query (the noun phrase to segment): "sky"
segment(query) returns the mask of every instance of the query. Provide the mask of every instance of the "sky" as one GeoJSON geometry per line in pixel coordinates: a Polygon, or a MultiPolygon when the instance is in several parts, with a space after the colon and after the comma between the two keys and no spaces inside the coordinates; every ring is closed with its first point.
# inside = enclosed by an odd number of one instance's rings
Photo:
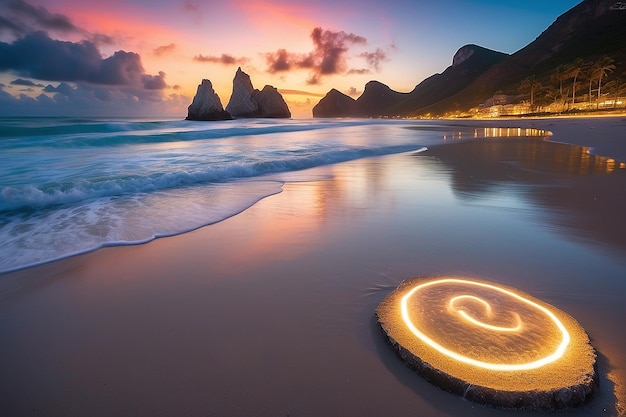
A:
{"type": "Polygon", "coordinates": [[[581,0],[316,0],[273,0],[0,0],[0,115],[18,115],[183,118],[201,80],[208,77],[225,108],[230,97],[233,78],[238,66],[249,75],[255,88],[271,85],[279,89],[290,108],[294,118],[309,118],[314,105],[333,87],[357,99],[368,81],[377,80],[400,92],[409,92],[424,79],[448,68],[457,49],[470,43],[506,53],[514,53],[534,40],[560,15],[577,4],[581,0]]]}

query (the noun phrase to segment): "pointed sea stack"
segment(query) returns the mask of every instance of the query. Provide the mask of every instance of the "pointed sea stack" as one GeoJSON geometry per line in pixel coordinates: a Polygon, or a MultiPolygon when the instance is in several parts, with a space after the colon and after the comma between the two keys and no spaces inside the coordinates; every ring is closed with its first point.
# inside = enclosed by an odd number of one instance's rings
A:
{"type": "Polygon", "coordinates": [[[249,76],[239,68],[238,69],[233,80],[233,89],[226,111],[236,118],[252,118],[256,117],[265,118],[290,118],[291,114],[288,106],[281,95],[276,88],[266,85],[261,92],[254,88],[249,76]]]}
{"type": "Polygon", "coordinates": [[[248,74],[244,73],[239,67],[233,80],[233,88],[231,96],[226,108],[229,113],[235,117],[257,117],[259,110],[258,103],[252,98],[255,91],[248,74]]]}
{"type": "Polygon", "coordinates": [[[314,106],[312,110],[314,118],[328,118],[347,117],[351,117],[355,115],[355,105],[356,101],[351,97],[333,88],[314,106]]]}
{"type": "Polygon", "coordinates": [[[188,113],[187,120],[209,121],[224,120],[231,120],[232,118],[230,114],[224,110],[220,99],[213,89],[211,81],[204,78],[199,86],[191,104],[188,108],[188,113]]]}

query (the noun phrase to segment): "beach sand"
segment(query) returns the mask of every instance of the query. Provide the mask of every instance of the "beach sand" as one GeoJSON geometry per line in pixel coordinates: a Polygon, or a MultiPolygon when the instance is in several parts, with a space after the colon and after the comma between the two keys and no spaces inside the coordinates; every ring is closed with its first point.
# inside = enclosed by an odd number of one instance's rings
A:
{"type": "MultiPolygon", "coordinates": [[[[475,277],[517,288],[570,314],[584,327],[597,351],[600,385],[594,398],[582,408],[568,412],[567,416],[622,415],[626,410],[626,303],[626,200],[626,170],[618,167],[626,158],[625,122],[620,119],[462,121],[463,125],[534,126],[555,132],[551,140],[593,146],[595,153],[616,159],[590,155],[585,148],[547,142],[539,138],[481,139],[434,147],[421,154],[407,153],[359,160],[311,170],[324,180],[286,183],[282,193],[264,199],[240,215],[187,234],[157,240],[144,245],[109,248],[0,276],[0,415],[7,416],[477,416],[520,416],[519,412],[483,407],[437,388],[406,367],[386,343],[373,312],[386,295],[409,277],[445,274],[475,277]]],[[[525,416],[546,415],[526,411],[525,416]]]]}

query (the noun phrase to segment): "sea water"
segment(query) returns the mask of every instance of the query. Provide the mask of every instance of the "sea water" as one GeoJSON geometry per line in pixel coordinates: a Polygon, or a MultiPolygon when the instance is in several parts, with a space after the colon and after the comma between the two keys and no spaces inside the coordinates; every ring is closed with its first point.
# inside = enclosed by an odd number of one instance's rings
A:
{"type": "Polygon", "coordinates": [[[105,246],[143,243],[158,237],[178,234],[220,221],[237,214],[264,198],[280,191],[285,181],[314,179],[302,173],[306,169],[365,157],[418,150],[450,134],[452,128],[430,122],[367,120],[273,120],[255,119],[213,122],[195,122],[180,120],[110,120],[63,118],[0,118],[0,272],[5,272],[93,250],[105,246]]]}

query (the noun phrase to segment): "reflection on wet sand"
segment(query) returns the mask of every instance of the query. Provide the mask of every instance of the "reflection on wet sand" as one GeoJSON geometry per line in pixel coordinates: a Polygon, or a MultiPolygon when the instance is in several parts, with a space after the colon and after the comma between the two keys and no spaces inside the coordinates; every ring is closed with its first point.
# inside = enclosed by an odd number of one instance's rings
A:
{"type": "Polygon", "coordinates": [[[548,138],[553,134],[547,130],[534,128],[508,127],[483,127],[485,128],[461,129],[450,134],[443,134],[443,140],[451,139],[488,138],[525,137],[539,137],[548,138]]]}
{"type": "Polygon", "coordinates": [[[496,197],[502,186],[516,187],[517,191],[546,209],[545,213],[553,223],[569,235],[626,248],[626,229],[623,225],[623,214],[626,210],[626,195],[614,191],[626,188],[626,173],[625,164],[612,158],[590,154],[588,148],[549,142],[535,138],[504,138],[460,142],[452,145],[436,146],[420,156],[435,158],[450,168],[451,186],[457,196],[469,202],[489,197],[496,197]]]}

